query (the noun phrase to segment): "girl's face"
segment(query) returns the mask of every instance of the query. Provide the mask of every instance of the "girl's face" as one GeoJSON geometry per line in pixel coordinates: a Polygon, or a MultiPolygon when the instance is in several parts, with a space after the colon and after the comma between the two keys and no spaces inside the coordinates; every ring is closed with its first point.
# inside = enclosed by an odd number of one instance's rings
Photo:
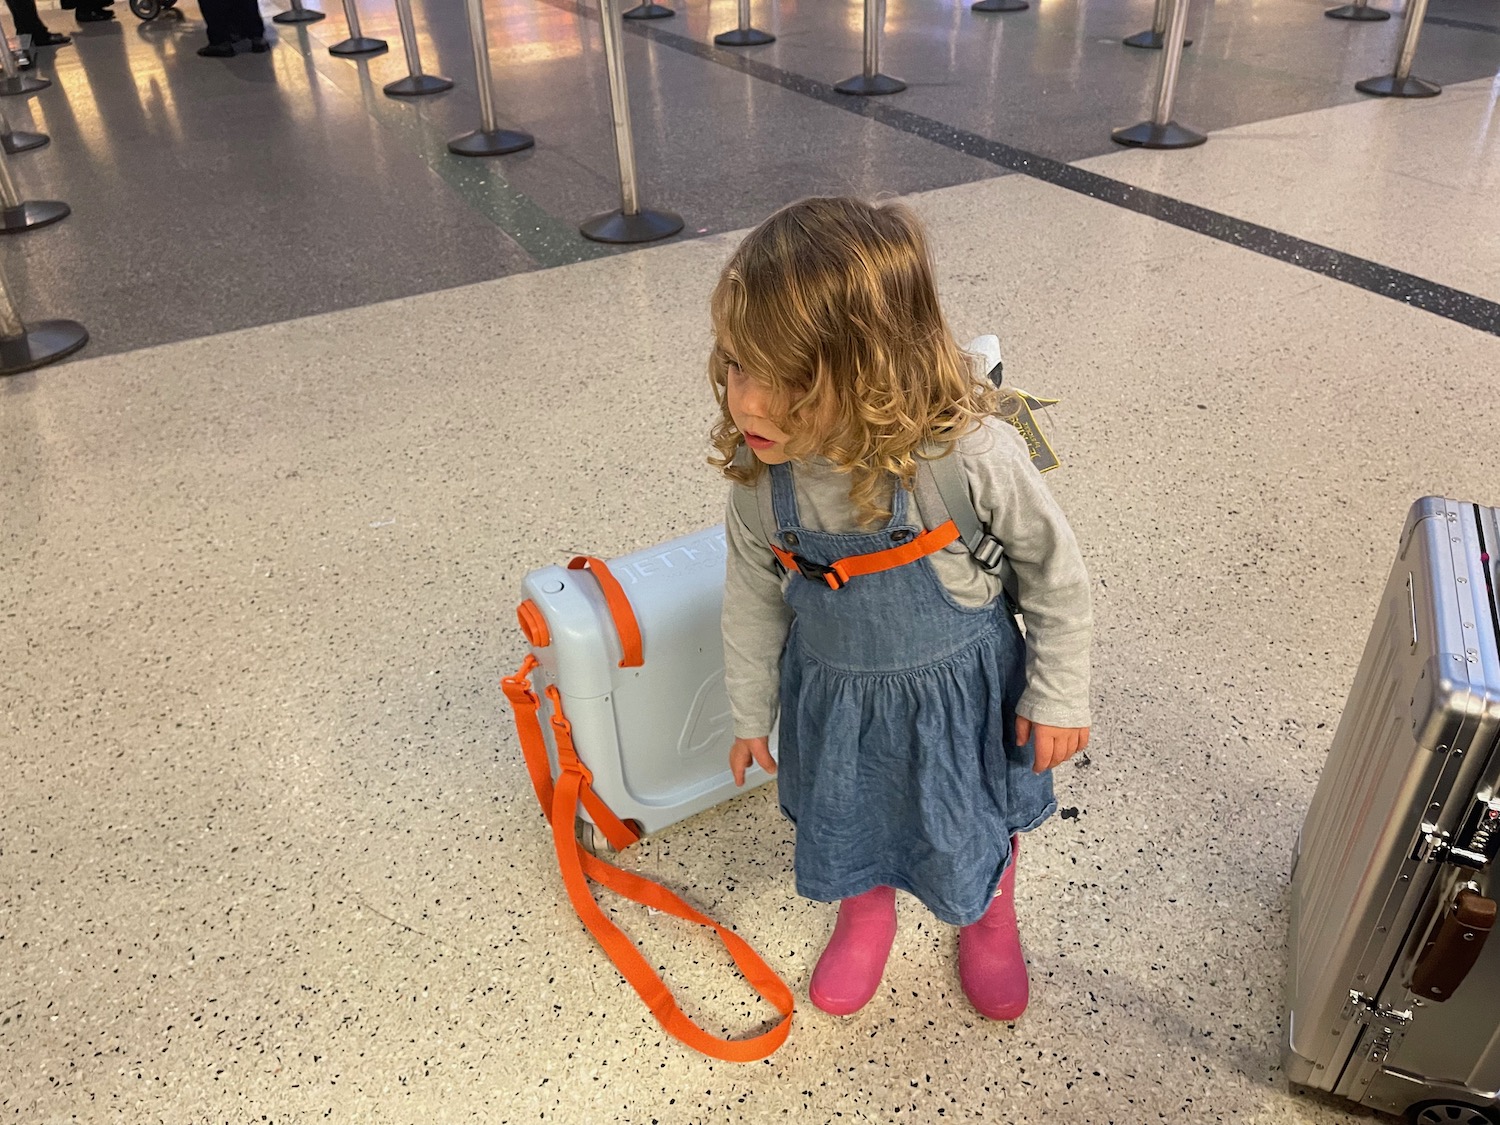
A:
{"type": "Polygon", "coordinates": [[[724,357],[727,365],[726,380],[727,405],[735,425],[756,457],[763,463],[770,465],[785,463],[790,459],[784,447],[790,436],[772,420],[774,410],[773,395],[767,386],[746,373],[733,358],[734,353],[726,347],[724,357]]]}

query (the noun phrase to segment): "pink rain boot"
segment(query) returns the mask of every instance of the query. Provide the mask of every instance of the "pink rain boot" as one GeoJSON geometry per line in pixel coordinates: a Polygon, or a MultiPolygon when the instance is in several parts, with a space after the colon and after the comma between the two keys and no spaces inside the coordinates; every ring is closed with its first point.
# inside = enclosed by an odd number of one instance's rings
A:
{"type": "Polygon", "coordinates": [[[1019,837],[1012,837],[1012,861],[1000,880],[999,891],[984,915],[975,923],[961,928],[959,936],[959,975],[964,992],[976,1010],[991,1020],[1010,1021],[1018,1019],[1027,1007],[1029,996],[1027,968],[1018,933],[1014,899],[1014,886],[1019,837]]]}
{"type": "Polygon", "coordinates": [[[896,931],[894,888],[880,885],[865,893],[842,901],[832,935],[814,970],[809,987],[809,998],[819,1009],[834,1015],[849,1015],[859,1010],[873,997],[879,986],[896,931]]]}

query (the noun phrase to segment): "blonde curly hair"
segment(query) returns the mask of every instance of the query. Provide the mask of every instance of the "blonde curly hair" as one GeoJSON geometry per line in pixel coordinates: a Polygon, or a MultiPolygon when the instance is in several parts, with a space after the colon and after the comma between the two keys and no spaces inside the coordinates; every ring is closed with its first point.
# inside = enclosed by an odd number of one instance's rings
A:
{"type": "Polygon", "coordinates": [[[791,436],[784,449],[793,460],[819,455],[851,476],[851,497],[864,527],[890,519],[890,477],[911,489],[921,457],[948,454],[959,437],[1002,408],[1002,395],[976,372],[950,333],[938,303],[931,258],[920,223],[909,209],[896,203],[872,205],[849,197],[803,199],[776,212],[744,239],[723,271],[710,300],[716,343],[708,369],[721,414],[710,435],[717,453],[708,460],[732,480],[753,485],[765,467],[755,458],[739,456],[745,444],[727,406],[727,370],[731,360],[766,388],[777,411],[776,423],[791,436]]]}

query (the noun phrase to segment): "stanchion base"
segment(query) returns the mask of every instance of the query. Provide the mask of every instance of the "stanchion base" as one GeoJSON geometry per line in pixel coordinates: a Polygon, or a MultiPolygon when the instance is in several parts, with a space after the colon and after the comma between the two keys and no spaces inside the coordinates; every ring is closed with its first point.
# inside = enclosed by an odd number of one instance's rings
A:
{"type": "Polygon", "coordinates": [[[582,223],[579,230],[585,237],[598,242],[626,244],[654,241],[674,235],[683,229],[684,223],[681,217],[671,212],[644,210],[632,215],[626,215],[621,209],[597,215],[582,223]]]}
{"type": "Polygon", "coordinates": [[[1391,19],[1391,12],[1371,7],[1350,4],[1325,11],[1325,17],[1333,19],[1362,22],[1376,22],[1391,19]]]}
{"type": "Polygon", "coordinates": [[[64,358],[82,348],[89,341],[89,334],[81,324],[67,320],[47,320],[31,324],[20,336],[0,339],[0,376],[9,376],[29,371],[64,358]]]}
{"type": "Polygon", "coordinates": [[[1156,149],[1174,149],[1192,147],[1205,143],[1207,139],[1205,135],[1171,122],[1161,125],[1148,121],[1131,127],[1114,130],[1111,135],[1115,142],[1126,146],[1156,149]]]}
{"type": "Polygon", "coordinates": [[[0,233],[17,233],[46,226],[60,221],[71,213],[71,208],[66,203],[59,201],[40,200],[23,202],[17,207],[0,210],[0,233]]]}
{"type": "Polygon", "coordinates": [[[438,93],[453,88],[455,82],[445,77],[423,74],[418,74],[399,79],[385,85],[382,89],[386,95],[394,97],[414,97],[438,93]]]}
{"type": "Polygon", "coordinates": [[[622,13],[622,19],[644,20],[668,18],[675,15],[674,10],[657,3],[647,2],[638,5],[622,13]]]}
{"type": "MultiPolygon", "coordinates": [[[[1145,49],[1159,50],[1163,48],[1165,41],[1165,33],[1158,33],[1153,30],[1148,30],[1128,37],[1122,40],[1123,45],[1145,49]]],[[[1184,48],[1192,45],[1192,40],[1185,37],[1183,41],[1184,48]]]]}
{"type": "Polygon", "coordinates": [[[14,78],[6,78],[0,79],[0,96],[19,96],[28,95],[45,89],[53,85],[50,80],[23,75],[19,75],[14,78]]]}
{"type": "Polygon", "coordinates": [[[522,131],[500,129],[492,131],[477,130],[448,141],[448,151],[456,155],[476,157],[484,157],[509,154],[532,147],[536,141],[533,136],[522,131]]]}
{"type": "Polygon", "coordinates": [[[0,339],[0,377],[23,373],[62,359],[80,350],[89,340],[89,334],[81,324],[68,320],[47,320],[37,322],[27,327],[20,336],[0,339]]]}
{"type": "Polygon", "coordinates": [[[1025,0],[980,0],[972,4],[970,10],[974,12],[989,13],[998,13],[1028,10],[1031,5],[1025,0]]]}
{"type": "Polygon", "coordinates": [[[1425,98],[1438,96],[1442,91],[1441,86],[1413,76],[1398,80],[1394,75],[1385,75],[1357,82],[1355,87],[1357,91],[1375,96],[1405,98],[1425,98]]]}
{"type": "Polygon", "coordinates": [[[350,57],[371,55],[383,52],[389,48],[386,40],[361,36],[349,38],[329,47],[329,53],[341,57],[350,57]]]}
{"type": "Polygon", "coordinates": [[[769,44],[775,41],[775,36],[754,28],[736,29],[719,34],[714,37],[714,44],[722,46],[745,47],[769,44]]]}
{"type": "Polygon", "coordinates": [[[272,21],[279,24],[298,24],[316,22],[326,18],[326,13],[309,9],[298,10],[294,9],[271,17],[272,21]]]}
{"type": "Polygon", "coordinates": [[[22,130],[14,130],[8,134],[0,135],[0,143],[7,154],[15,154],[46,146],[50,141],[50,137],[45,134],[22,130]]]}
{"type": "Polygon", "coordinates": [[[861,74],[845,80],[835,85],[835,91],[845,94],[859,96],[875,96],[893,94],[907,89],[906,83],[898,79],[882,74],[868,76],[861,74]]]}

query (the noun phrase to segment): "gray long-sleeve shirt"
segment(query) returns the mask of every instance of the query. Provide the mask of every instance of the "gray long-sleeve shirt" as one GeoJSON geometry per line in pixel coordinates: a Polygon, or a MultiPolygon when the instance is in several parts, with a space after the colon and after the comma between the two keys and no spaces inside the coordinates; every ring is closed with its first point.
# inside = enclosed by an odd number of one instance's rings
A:
{"type": "MultiPolygon", "coordinates": [[[[993,417],[958,442],[953,456],[959,458],[979,519],[1003,545],[1026,626],[1027,687],[1016,710],[1034,722],[1061,727],[1089,726],[1089,690],[1092,617],[1089,580],[1073,533],[1039,473],[1032,467],[1025,442],[1010,424],[993,417]]],[[[723,620],[726,680],[737,738],[768,735],[778,714],[780,658],[793,614],[782,598],[783,583],[807,579],[781,573],[769,545],[741,520],[731,495],[726,521],[728,552],[723,620]]],[[[849,493],[850,479],[823,460],[795,463],[793,476],[801,520],[808,527],[834,533],[862,531],[849,493]]],[[[989,604],[1002,593],[1001,579],[976,564],[961,540],[930,556],[937,576],[957,602],[973,608],[989,604]]],[[[949,516],[939,497],[918,486],[911,516],[928,530],[942,524],[949,516]]],[[[770,473],[758,479],[756,498],[770,530],[770,473]]]]}

